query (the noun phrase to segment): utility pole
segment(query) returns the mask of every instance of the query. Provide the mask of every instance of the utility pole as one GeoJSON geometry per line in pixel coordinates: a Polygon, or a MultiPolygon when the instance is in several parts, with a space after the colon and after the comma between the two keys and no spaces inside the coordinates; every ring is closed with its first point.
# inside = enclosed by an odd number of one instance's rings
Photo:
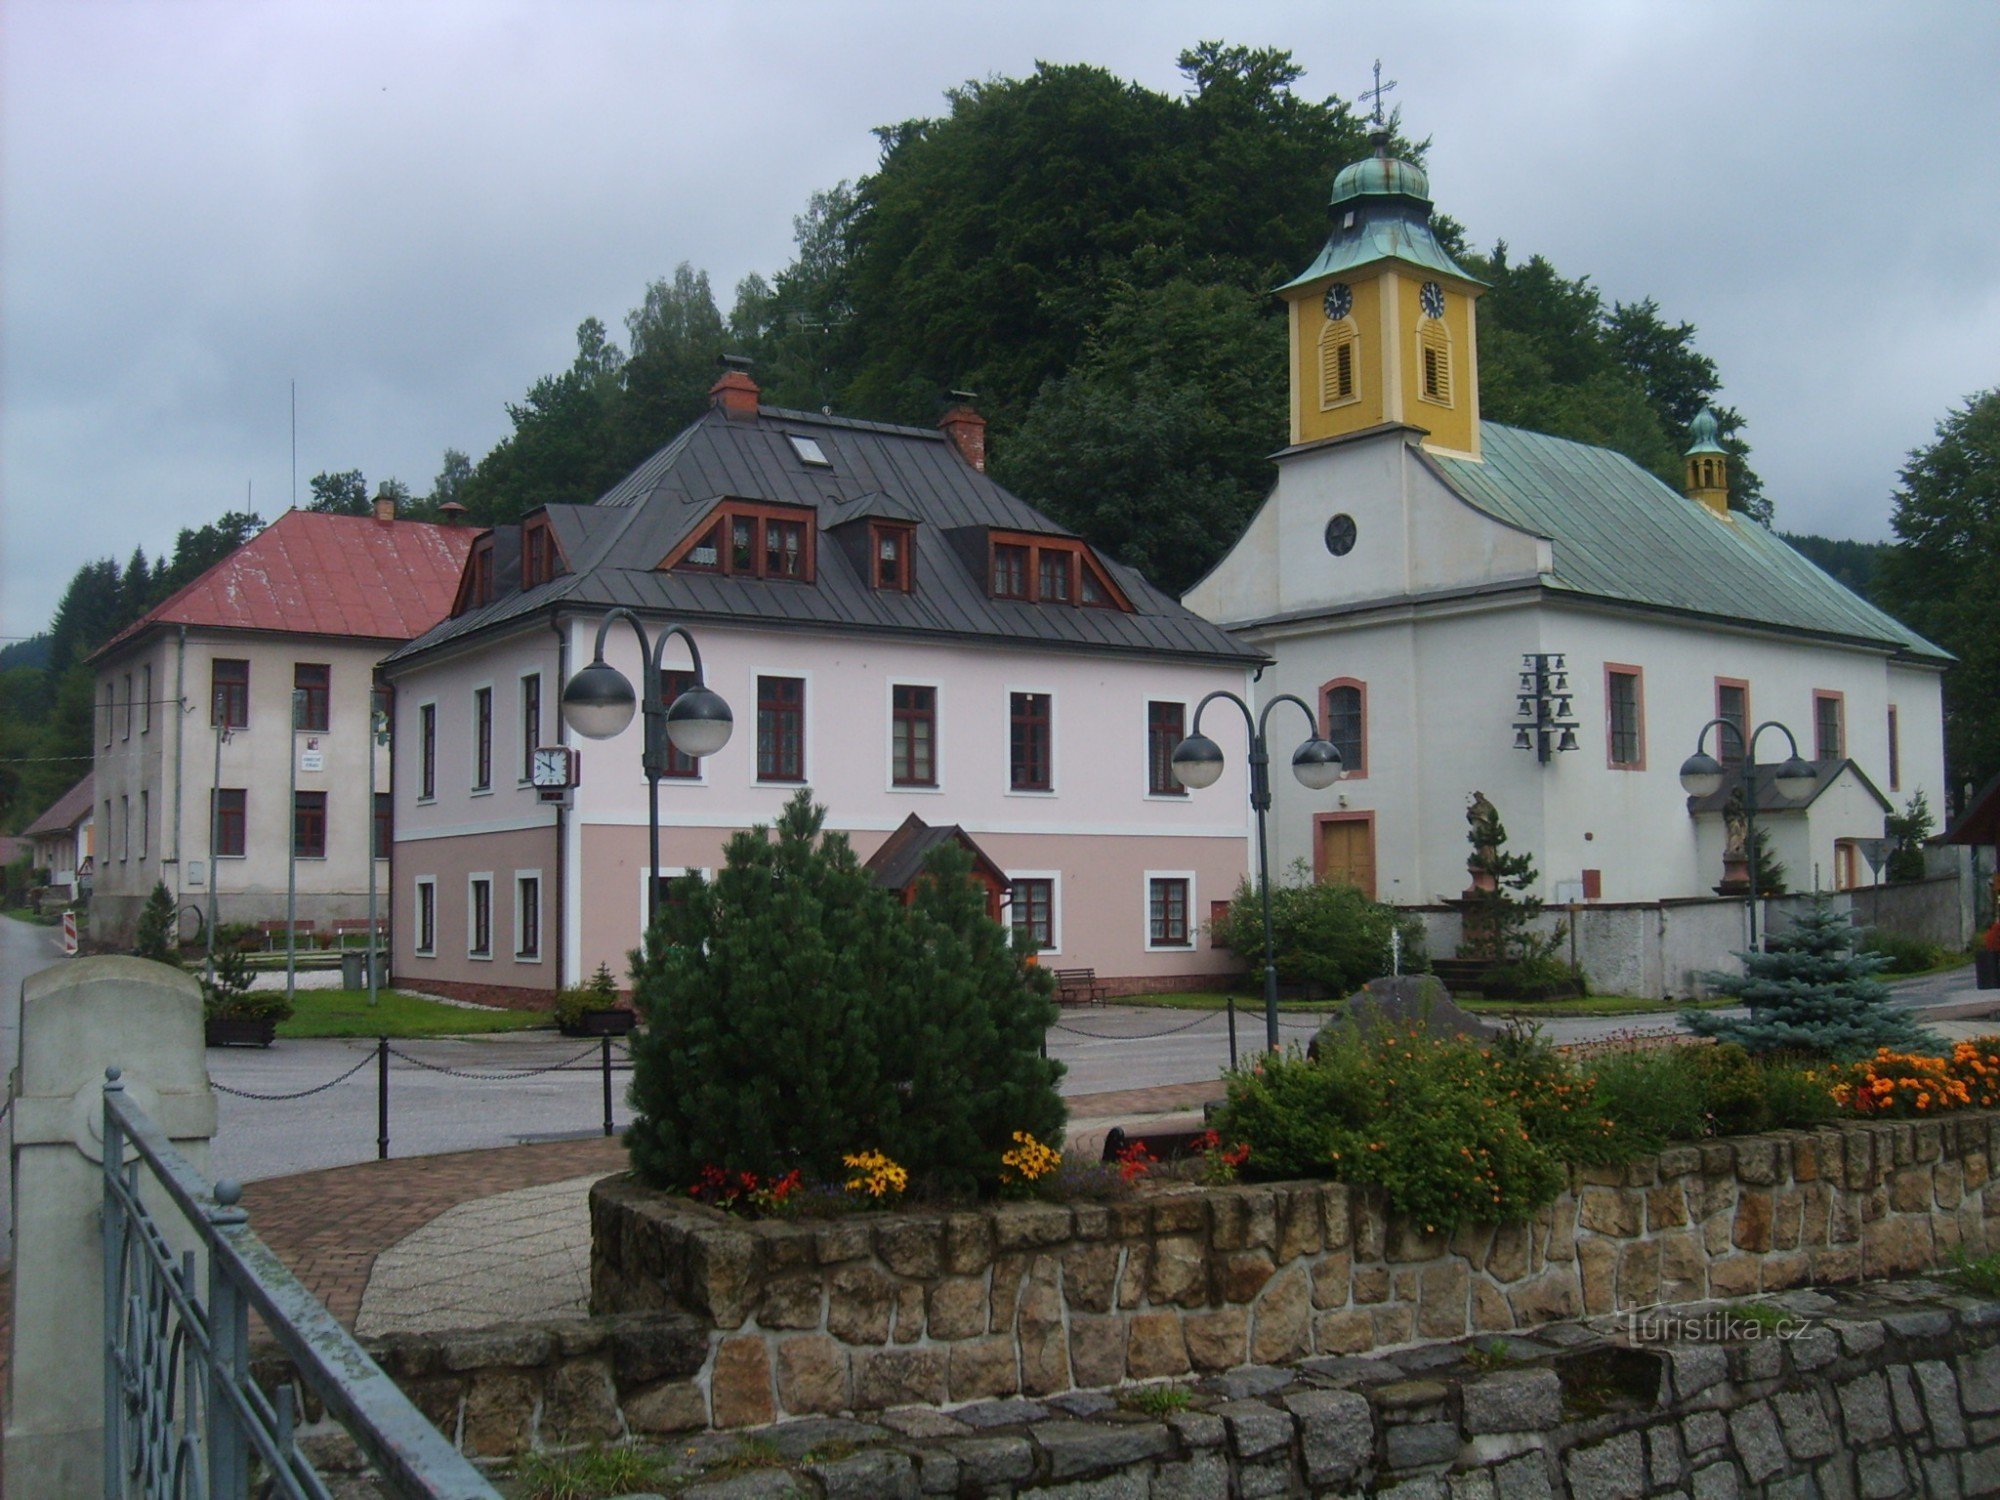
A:
{"type": "Polygon", "coordinates": [[[286,940],[286,1001],[288,1008],[295,1003],[296,944],[297,785],[298,759],[297,737],[306,696],[304,690],[295,688],[291,695],[290,729],[288,733],[288,772],[289,776],[286,940]]]}
{"type": "Polygon", "coordinates": [[[377,892],[375,832],[379,824],[376,817],[376,748],[390,745],[390,723],[388,715],[381,705],[380,689],[370,689],[370,737],[367,753],[368,759],[369,793],[366,811],[368,834],[368,899],[367,980],[368,1004],[372,1008],[378,1003],[378,968],[382,953],[377,944],[377,892]]]}

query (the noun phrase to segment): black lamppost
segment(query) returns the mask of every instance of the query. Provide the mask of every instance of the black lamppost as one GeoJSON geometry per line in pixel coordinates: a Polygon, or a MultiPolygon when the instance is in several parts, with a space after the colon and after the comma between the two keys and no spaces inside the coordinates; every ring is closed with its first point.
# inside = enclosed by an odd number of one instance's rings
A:
{"type": "MultiPolygon", "coordinates": [[[[1261,900],[1267,1045],[1272,1052],[1280,1048],[1266,816],[1273,800],[1270,784],[1267,721],[1272,710],[1280,703],[1293,702],[1308,719],[1309,735],[1292,754],[1295,777],[1310,790],[1324,790],[1342,775],[1342,761],[1336,746],[1317,735],[1317,722],[1310,706],[1292,694],[1277,694],[1255,716],[1245,700],[1224,689],[1206,694],[1197,706],[1190,734],[1172,751],[1171,764],[1176,780],[1196,791],[1214,784],[1222,774],[1225,756],[1217,743],[1201,733],[1202,715],[1211,702],[1223,698],[1241,710],[1249,736],[1250,801],[1257,818],[1258,865],[1261,900]]],[[[1233,994],[1228,1002],[1231,1068],[1237,1064],[1233,994]]]]}
{"type": "Polygon", "coordinates": [[[727,743],[733,728],[733,715],[723,698],[705,686],[698,644],[685,627],[670,624],[649,640],[643,621],[629,608],[615,607],[605,615],[596,632],[593,661],[570,678],[561,695],[561,711],[566,725],[585,738],[604,739],[617,735],[632,721],[636,695],[630,682],[604,659],[605,641],[613,621],[624,619],[637,635],[645,674],[635,705],[644,715],[642,765],[649,782],[649,841],[650,873],[647,891],[647,923],[649,930],[657,913],[659,886],[659,782],[666,773],[669,747],[697,759],[714,753],[727,743]],[[667,641],[676,635],[686,642],[692,663],[694,683],[667,705],[661,695],[662,660],[667,641]]]}
{"type": "Polygon", "coordinates": [[[1786,799],[1794,799],[1811,790],[1816,779],[1812,765],[1801,758],[1792,732],[1783,724],[1770,720],[1756,727],[1747,737],[1734,721],[1718,718],[1704,725],[1698,736],[1696,752],[1681,765],[1680,782],[1691,797],[1710,797],[1722,787],[1726,775],[1724,766],[1703,749],[1710,730],[1720,727],[1733,736],[1743,760],[1745,805],[1745,850],[1748,869],[1750,949],[1762,952],[1758,926],[1756,815],[1758,765],[1755,758],[1755,745],[1766,730],[1777,730],[1786,738],[1791,754],[1776,767],[1775,787],[1786,799]]]}

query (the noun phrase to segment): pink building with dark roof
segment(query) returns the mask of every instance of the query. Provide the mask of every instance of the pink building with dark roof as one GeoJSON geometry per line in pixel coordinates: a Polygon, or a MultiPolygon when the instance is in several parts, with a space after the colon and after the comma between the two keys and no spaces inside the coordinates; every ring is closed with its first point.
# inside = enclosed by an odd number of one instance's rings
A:
{"type": "Polygon", "coordinates": [[[365,917],[369,860],[386,893],[391,771],[387,749],[373,744],[370,722],[375,663],[447,614],[474,534],[469,530],[396,519],[392,502],[379,502],[376,514],[360,517],[290,511],[109,642],[96,654],[95,779],[96,875],[91,926],[100,941],[129,942],[147,894],[162,880],[193,922],[218,906],[225,922],[279,921],[285,915],[288,839],[297,843],[297,915],[320,928],[365,917]],[[304,694],[300,728],[288,735],[294,691],[304,694]],[[375,761],[376,801],[368,797],[370,753],[375,761]],[[297,754],[296,793],[288,758],[297,754]]]}

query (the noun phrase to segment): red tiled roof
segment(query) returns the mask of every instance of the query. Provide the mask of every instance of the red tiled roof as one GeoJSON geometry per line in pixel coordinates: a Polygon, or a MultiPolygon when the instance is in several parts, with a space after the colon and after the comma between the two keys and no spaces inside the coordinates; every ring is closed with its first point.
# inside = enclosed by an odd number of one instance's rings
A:
{"type": "Polygon", "coordinates": [[[186,625],[403,641],[419,636],[448,613],[477,528],[289,510],[268,527],[99,649],[98,655],[158,625],[186,625]]]}
{"type": "Polygon", "coordinates": [[[94,771],[86,774],[24,831],[23,837],[54,834],[71,829],[92,810],[94,798],[94,771]]]}

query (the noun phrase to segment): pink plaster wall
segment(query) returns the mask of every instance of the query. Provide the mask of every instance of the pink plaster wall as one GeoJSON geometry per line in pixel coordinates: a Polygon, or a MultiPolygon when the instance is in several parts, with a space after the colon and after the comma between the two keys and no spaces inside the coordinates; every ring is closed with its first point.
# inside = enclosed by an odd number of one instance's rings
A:
{"type": "Polygon", "coordinates": [[[421,989],[427,980],[462,986],[495,986],[552,992],[559,985],[557,851],[554,827],[398,842],[392,877],[392,967],[396,984],[421,989]],[[515,875],[537,871],[541,882],[541,955],[538,962],[516,958],[515,875]],[[468,956],[469,914],[468,880],[474,872],[492,874],[494,895],[492,958],[481,959],[468,956]],[[423,878],[434,878],[438,889],[435,954],[421,955],[414,951],[417,929],[415,886],[423,878]]]}

